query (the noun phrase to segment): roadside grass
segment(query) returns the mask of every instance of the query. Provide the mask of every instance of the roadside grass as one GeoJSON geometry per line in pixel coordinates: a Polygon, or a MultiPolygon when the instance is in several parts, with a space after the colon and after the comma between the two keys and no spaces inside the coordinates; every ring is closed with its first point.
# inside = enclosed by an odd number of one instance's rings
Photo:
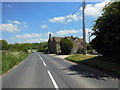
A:
{"type": "MultiPolygon", "coordinates": [[[[2,51],[2,73],[0,73],[1,74],[3,74],[16,65],[25,59],[29,54],[26,52],[18,51],[20,52],[16,51],[12,51],[14,52],[8,51],[2,51]]],[[[0,65],[0,67],[1,67],[1,66],[0,65]]]]}
{"type": "Polygon", "coordinates": [[[85,65],[94,67],[102,70],[106,70],[111,71],[117,73],[119,73],[120,75],[120,67],[118,63],[110,61],[110,60],[107,59],[109,58],[105,58],[102,56],[88,55],[83,55],[79,54],[81,55],[74,55],[64,58],[66,59],[73,62],[78,63],[85,64],[85,65]]]}

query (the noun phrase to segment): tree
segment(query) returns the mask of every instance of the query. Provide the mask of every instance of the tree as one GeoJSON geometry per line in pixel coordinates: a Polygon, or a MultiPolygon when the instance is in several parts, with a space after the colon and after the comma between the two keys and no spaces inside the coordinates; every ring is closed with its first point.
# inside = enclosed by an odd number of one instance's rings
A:
{"type": "Polygon", "coordinates": [[[72,47],[73,49],[73,45],[72,41],[67,38],[62,38],[60,44],[62,53],[66,54],[70,54],[72,47]]]}
{"type": "Polygon", "coordinates": [[[2,43],[2,50],[7,50],[8,48],[8,44],[6,40],[0,40],[0,43],[2,43]]]}
{"type": "Polygon", "coordinates": [[[115,60],[119,60],[117,59],[120,58],[119,54],[120,52],[120,1],[118,2],[116,2],[110,3],[103,8],[103,14],[96,20],[94,25],[93,28],[94,33],[91,34],[96,36],[92,41],[91,43],[94,49],[96,49],[96,51],[104,55],[105,56],[113,56],[115,60]]]}

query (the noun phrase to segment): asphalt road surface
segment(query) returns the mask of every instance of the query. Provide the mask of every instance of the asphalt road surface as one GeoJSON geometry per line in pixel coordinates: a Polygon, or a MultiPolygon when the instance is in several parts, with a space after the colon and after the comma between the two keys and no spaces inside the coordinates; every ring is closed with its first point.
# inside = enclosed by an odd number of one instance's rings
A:
{"type": "Polygon", "coordinates": [[[96,70],[90,68],[83,65],[78,65],[74,63],[70,62],[66,60],[51,56],[47,54],[42,54],[36,52],[32,53],[21,63],[16,67],[9,72],[2,76],[2,88],[55,88],[59,90],[61,88],[118,88],[118,80],[115,80],[107,77],[102,73],[96,70]]]}

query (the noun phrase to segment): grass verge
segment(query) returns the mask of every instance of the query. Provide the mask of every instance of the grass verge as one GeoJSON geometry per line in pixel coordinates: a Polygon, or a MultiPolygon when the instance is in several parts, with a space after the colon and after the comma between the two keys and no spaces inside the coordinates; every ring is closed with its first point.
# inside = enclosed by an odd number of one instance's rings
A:
{"type": "Polygon", "coordinates": [[[18,51],[20,52],[16,51],[12,52],[8,51],[2,51],[2,73],[0,73],[1,74],[3,74],[16,65],[25,59],[29,54],[26,52],[18,51]]]}
{"type": "Polygon", "coordinates": [[[84,64],[90,66],[100,69],[105,70],[111,71],[117,73],[119,73],[120,75],[120,68],[119,64],[111,61],[106,58],[102,57],[102,56],[88,55],[74,55],[64,58],[66,59],[73,62],[78,63],[84,64]]]}

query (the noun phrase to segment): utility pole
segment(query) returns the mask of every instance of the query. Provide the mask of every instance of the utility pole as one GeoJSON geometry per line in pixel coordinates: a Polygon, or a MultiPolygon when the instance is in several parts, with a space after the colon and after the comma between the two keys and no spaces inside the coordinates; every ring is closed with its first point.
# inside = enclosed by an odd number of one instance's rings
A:
{"type": "Polygon", "coordinates": [[[86,38],[85,25],[85,17],[84,13],[85,7],[85,0],[83,0],[82,5],[83,3],[83,9],[82,7],[83,11],[82,15],[83,23],[83,55],[86,55],[86,38]]]}

